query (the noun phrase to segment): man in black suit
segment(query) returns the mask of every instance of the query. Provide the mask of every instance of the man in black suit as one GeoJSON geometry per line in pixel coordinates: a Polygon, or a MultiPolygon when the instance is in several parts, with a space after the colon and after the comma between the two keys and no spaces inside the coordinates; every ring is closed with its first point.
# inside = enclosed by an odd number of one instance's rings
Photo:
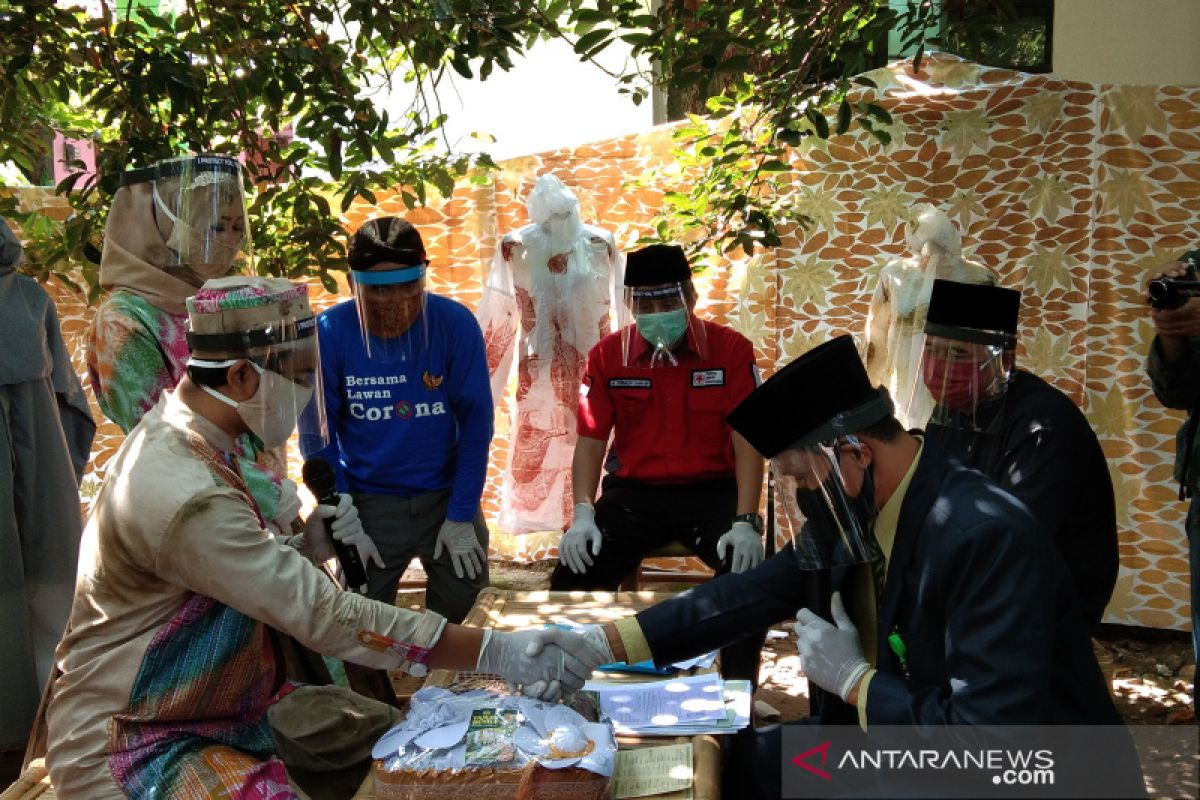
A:
{"type": "MultiPolygon", "coordinates": [[[[1063,564],[1025,507],[978,472],[965,468],[899,426],[886,391],[872,388],[850,336],[823,344],[788,365],[757,389],[730,415],[729,423],[772,463],[783,497],[798,497],[807,521],[788,508],[795,541],[747,573],[726,575],[629,618],[587,631],[590,639],[609,648],[615,660],[670,662],[721,646],[749,628],[767,626],[796,615],[798,643],[808,680],[830,694],[818,711],[820,722],[919,726],[1119,723],[1063,564]],[[819,568],[828,569],[835,588],[831,623],[807,607],[819,568]]],[[[744,733],[727,770],[757,797],[780,796],[781,736],[777,727],[744,733]]]]}
{"type": "Polygon", "coordinates": [[[944,449],[952,457],[980,471],[1025,504],[1058,549],[1078,591],[1080,608],[1091,632],[1095,630],[1110,600],[1118,574],[1118,537],[1114,492],[1104,451],[1086,417],[1065,393],[1032,373],[1014,367],[1021,293],[1014,289],[937,280],[933,286],[926,321],[920,379],[936,402],[925,428],[926,440],[944,449]]]}

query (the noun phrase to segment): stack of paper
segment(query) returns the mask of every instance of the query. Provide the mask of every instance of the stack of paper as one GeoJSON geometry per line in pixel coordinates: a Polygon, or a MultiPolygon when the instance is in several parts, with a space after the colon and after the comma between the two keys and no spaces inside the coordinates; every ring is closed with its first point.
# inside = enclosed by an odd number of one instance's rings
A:
{"type": "Polygon", "coordinates": [[[671,675],[678,671],[685,671],[694,668],[706,669],[712,666],[716,659],[717,651],[711,651],[693,658],[674,662],[660,668],[655,666],[652,660],[648,660],[631,664],[624,662],[614,662],[597,667],[600,671],[611,672],[642,673],[662,675],[671,675]]]}
{"type": "Polygon", "coordinates": [[[599,697],[602,716],[611,720],[617,733],[667,736],[732,733],[748,725],[750,713],[750,681],[724,681],[716,674],[710,673],[669,680],[612,684],[594,681],[588,682],[584,688],[595,691],[599,697]]]}

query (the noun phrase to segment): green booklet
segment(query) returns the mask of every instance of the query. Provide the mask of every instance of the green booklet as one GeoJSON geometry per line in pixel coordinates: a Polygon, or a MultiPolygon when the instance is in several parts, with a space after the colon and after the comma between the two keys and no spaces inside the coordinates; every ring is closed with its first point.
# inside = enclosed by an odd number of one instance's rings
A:
{"type": "Polygon", "coordinates": [[[514,736],[519,724],[517,709],[479,708],[472,712],[465,738],[465,764],[470,765],[510,764],[516,759],[516,748],[514,742],[514,736]]]}

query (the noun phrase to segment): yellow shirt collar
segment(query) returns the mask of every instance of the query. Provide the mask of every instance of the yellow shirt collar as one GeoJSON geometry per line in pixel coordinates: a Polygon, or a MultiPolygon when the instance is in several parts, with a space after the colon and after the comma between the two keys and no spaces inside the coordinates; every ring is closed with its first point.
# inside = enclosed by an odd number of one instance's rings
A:
{"type": "Polygon", "coordinates": [[[918,451],[906,473],[897,487],[888,500],[880,510],[875,522],[874,531],[885,558],[889,559],[895,539],[901,506],[915,472],[923,451],[924,442],[922,438],[918,437],[919,445],[918,451]]]}

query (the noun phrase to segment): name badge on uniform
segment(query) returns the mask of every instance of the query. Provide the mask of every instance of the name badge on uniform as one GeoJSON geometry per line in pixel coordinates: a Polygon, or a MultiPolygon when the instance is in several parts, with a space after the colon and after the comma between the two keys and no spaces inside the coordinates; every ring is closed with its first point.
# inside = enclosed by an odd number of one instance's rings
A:
{"type": "Polygon", "coordinates": [[[725,383],[725,376],[724,369],[720,368],[700,370],[693,370],[691,373],[691,386],[694,388],[702,388],[723,386],[725,383]]]}
{"type": "Polygon", "coordinates": [[[608,381],[608,387],[611,389],[627,388],[644,389],[650,389],[652,385],[651,379],[645,378],[613,378],[608,381]]]}

